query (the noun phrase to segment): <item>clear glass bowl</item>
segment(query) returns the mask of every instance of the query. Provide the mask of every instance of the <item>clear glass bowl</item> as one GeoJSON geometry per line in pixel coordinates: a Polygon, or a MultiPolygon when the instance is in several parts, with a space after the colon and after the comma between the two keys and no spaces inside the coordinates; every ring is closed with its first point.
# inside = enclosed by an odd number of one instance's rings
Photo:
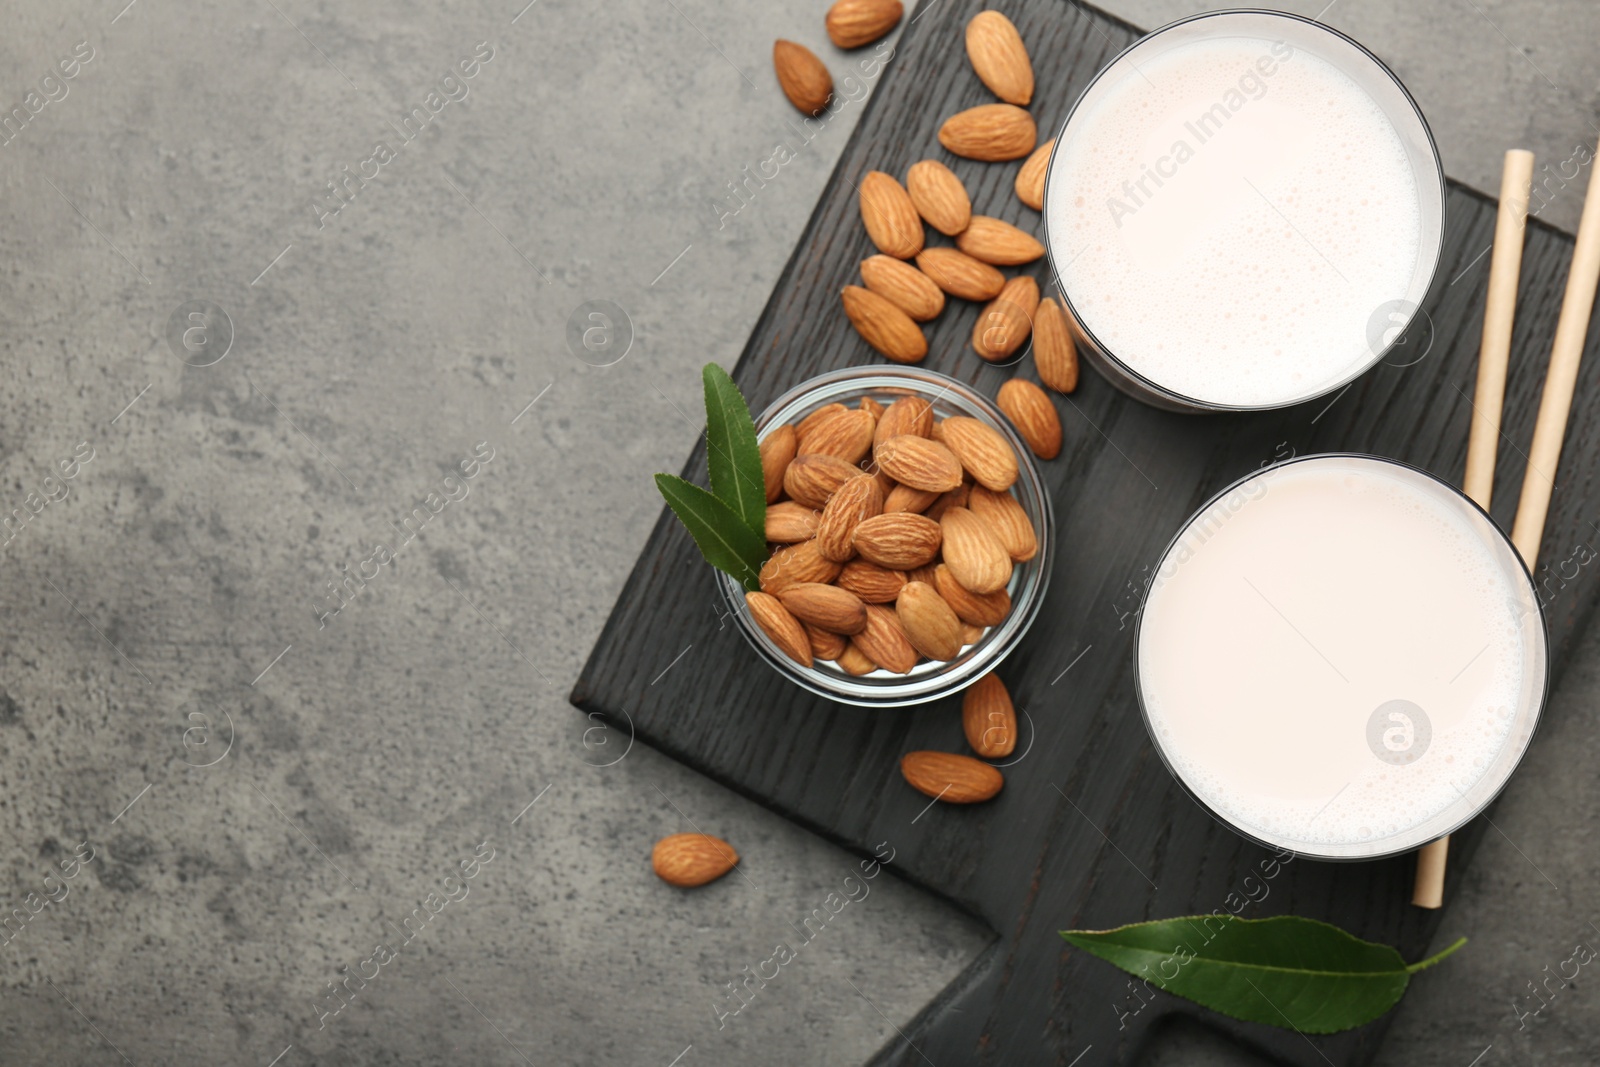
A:
{"type": "Polygon", "coordinates": [[[867,396],[886,406],[904,395],[926,397],[938,418],[956,415],[974,418],[1000,431],[1017,454],[1020,474],[1012,490],[1038,533],[1039,551],[1032,560],[1016,564],[1008,587],[1013,609],[1003,622],[986,630],[982,637],[949,662],[922,662],[905,676],[880,669],[858,678],[823,660],[805,668],[782,652],[750,617],[741,585],[717,571],[718,588],[745,639],[767,664],[805,689],[839,702],[872,707],[895,707],[924,703],[959,691],[998,665],[1016,646],[1038,613],[1049,579],[1054,547],[1054,521],[1050,500],[1031,452],[993,403],[966,384],[939,373],[914,367],[874,366],[833,371],[808,380],[777,399],[755,420],[758,439],[781,425],[794,423],[830,402],[853,406],[867,396]]]}

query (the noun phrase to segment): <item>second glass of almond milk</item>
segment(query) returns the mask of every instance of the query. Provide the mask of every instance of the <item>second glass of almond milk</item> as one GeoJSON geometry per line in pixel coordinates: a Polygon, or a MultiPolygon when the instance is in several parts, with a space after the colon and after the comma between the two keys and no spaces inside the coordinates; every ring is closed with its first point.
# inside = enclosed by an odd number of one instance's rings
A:
{"type": "Polygon", "coordinates": [[[1075,104],[1056,142],[1047,178],[1044,214],[1048,250],[1067,309],[1082,329],[1084,356],[1119,388],[1155,406],[1188,413],[1289,407],[1339,389],[1382,359],[1417,309],[1433,280],[1443,239],[1444,176],[1430,131],[1414,101],[1390,71],[1358,43],[1312,20],[1272,11],[1220,11],[1180,20],[1138,41],[1104,68],[1075,104]]]}

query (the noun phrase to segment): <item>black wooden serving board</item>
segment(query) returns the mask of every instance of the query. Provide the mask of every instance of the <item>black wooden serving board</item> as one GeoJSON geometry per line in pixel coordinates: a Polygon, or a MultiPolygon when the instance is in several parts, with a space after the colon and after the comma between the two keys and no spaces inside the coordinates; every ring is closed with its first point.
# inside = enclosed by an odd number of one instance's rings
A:
{"type": "MultiPolygon", "coordinates": [[[[1066,431],[1061,457],[1042,465],[1058,515],[1055,569],[1042,614],[1000,672],[1034,727],[1031,745],[995,801],[966,808],[929,803],[900,779],[898,757],[912,749],[964,750],[957,697],[911,710],[868,710],[824,701],[789,683],[753,655],[720,611],[711,573],[680,526],[664,510],[571,697],[580,708],[631,721],[641,739],[863,856],[885,840],[896,850],[892,870],[980,917],[997,935],[991,949],[906,1030],[880,1053],[882,1063],[1091,1064],[1132,1062],[1159,1017],[1186,1012],[1283,1062],[1311,1065],[1367,1063],[1387,1024],[1321,1038],[1229,1020],[1162,993],[1139,1013],[1121,971],[1066,946],[1056,932],[1209,911],[1260,891],[1259,863],[1270,855],[1214,822],[1176,786],[1149,743],[1134,700],[1131,639],[1141,580],[1184,518],[1222,485],[1285,453],[1349,450],[1399,458],[1458,482],[1463,468],[1495,205],[1455,185],[1448,194],[1446,250],[1426,310],[1433,327],[1412,330],[1402,351],[1339,395],[1276,413],[1201,417],[1166,414],[1125,398],[1090,371],[1072,398],[1056,398],[1066,431]]],[[[966,181],[977,209],[1039,231],[1040,217],[1017,202],[1011,187],[1019,165],[959,161],[937,146],[937,126],[954,111],[991,100],[964,59],[963,26],[985,0],[924,0],[923,14],[908,27],[734,373],[754,408],[819,372],[879,361],[847,324],[837,295],[872,249],[860,223],[854,186],[872,168],[900,175],[922,157],[942,158],[966,181]]],[[[1409,905],[1413,858],[1336,865],[1297,859],[1281,869],[1249,916],[1291,913],[1323,919],[1421,958],[1440,917],[1409,905]]],[[[1527,236],[1493,516],[1510,527],[1573,242],[1534,223],[1527,236]]],[[[1097,11],[1060,0],[1007,0],[1036,65],[1038,89],[1032,111],[1048,137],[1089,78],[1138,33],[1097,11]]],[[[1590,339],[1541,558],[1555,565],[1595,536],[1598,340],[1590,339]]],[[[977,308],[958,301],[930,326],[928,366],[973,383],[991,397],[1014,370],[986,366],[967,345],[977,308]]],[[[1551,578],[1548,616],[1557,678],[1596,601],[1600,570],[1588,567],[1562,589],[1551,578]]],[[[1481,818],[1453,840],[1452,890],[1483,832],[1481,818]]],[[[686,468],[703,485],[703,443],[686,468]]]]}

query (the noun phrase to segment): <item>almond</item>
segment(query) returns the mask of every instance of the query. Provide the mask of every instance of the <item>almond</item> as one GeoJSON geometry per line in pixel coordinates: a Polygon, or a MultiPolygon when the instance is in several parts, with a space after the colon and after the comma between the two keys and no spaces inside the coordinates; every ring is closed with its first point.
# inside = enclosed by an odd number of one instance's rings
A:
{"type": "Polygon", "coordinates": [[[913,647],[931,660],[946,661],[956,658],[961,648],[961,624],[954,612],[931,585],[920,582],[909,582],[896,599],[896,612],[902,627],[913,647]]]}
{"type": "Polygon", "coordinates": [[[1017,735],[1017,723],[1013,703],[1003,682],[994,673],[984,675],[964,692],[962,709],[963,729],[968,743],[979,756],[988,759],[1004,758],[1014,751],[1017,735]]]}
{"type": "Polygon", "coordinates": [[[960,584],[954,577],[946,564],[941,564],[935,569],[934,586],[941,596],[963,622],[978,627],[998,626],[1011,611],[1011,600],[1008,592],[1003,588],[988,594],[973,593],[960,584]]]}
{"type": "Polygon", "coordinates": [[[1066,312],[1051,298],[1042,300],[1034,317],[1034,337],[1033,352],[1036,369],[1040,379],[1046,386],[1064,393],[1075,391],[1079,374],[1078,352],[1066,312]]]}
{"type": "Polygon", "coordinates": [[[1033,317],[1039,301],[1039,289],[1033,278],[1023,275],[1009,280],[1000,294],[981,311],[974,325],[972,340],[973,349],[983,358],[991,362],[1003,361],[1019,350],[1031,333],[1033,317]]]}
{"type": "Polygon", "coordinates": [[[1011,224],[995,218],[975,215],[967,228],[956,239],[957,247],[968,255],[983,262],[998,266],[1017,266],[1039,259],[1045,252],[1044,246],[1032,235],[1011,224]]]}
{"type": "Polygon", "coordinates": [[[920,515],[905,513],[881,514],[856,526],[853,541],[856,551],[865,560],[894,570],[906,570],[931,562],[939,552],[943,536],[940,524],[920,515]]]}
{"type": "Polygon", "coordinates": [[[809,624],[802,623],[811,647],[814,660],[837,661],[849,645],[846,636],[827,631],[809,624]]]}
{"type": "Polygon", "coordinates": [[[1002,385],[997,396],[997,404],[1012,422],[1031,450],[1041,459],[1053,459],[1059,454],[1062,443],[1062,426],[1057,413],[1048,395],[1036,385],[1023,379],[1010,379],[1002,385]]]}
{"type": "Polygon", "coordinates": [[[814,117],[825,108],[832,94],[833,84],[828,70],[817,56],[804,46],[794,42],[781,39],[775,42],[773,49],[774,70],[782,91],[791,103],[806,116],[814,117]]]}
{"type": "Polygon", "coordinates": [[[928,278],[949,295],[968,300],[991,300],[999,294],[1005,283],[1004,275],[993,266],[956,249],[939,247],[926,249],[916,257],[917,265],[928,278]]]}
{"type": "Polygon", "coordinates": [[[766,500],[771,505],[782,494],[784,473],[796,454],[797,434],[793,426],[785,424],[775,428],[762,439],[759,446],[766,500]]]}
{"type": "Polygon", "coordinates": [[[848,591],[833,585],[817,583],[794,583],[777,595],[783,607],[797,620],[831,632],[848,635],[860,632],[866,625],[865,606],[860,599],[848,591]]]}
{"type": "Polygon", "coordinates": [[[851,639],[852,646],[859,649],[866,657],[883,668],[897,674],[905,674],[915,667],[919,656],[907,637],[895,612],[878,604],[867,604],[867,623],[865,629],[851,639]]]}
{"type": "Polygon", "coordinates": [[[842,563],[850,559],[855,553],[852,543],[853,534],[859,523],[882,512],[884,497],[878,481],[874,475],[862,473],[845,482],[830,498],[822,514],[816,536],[818,550],[824,558],[842,563]]]}
{"type": "Polygon", "coordinates": [[[834,659],[840,669],[853,676],[860,676],[872,673],[878,669],[878,665],[857,647],[853,640],[847,641],[844,651],[834,659]]]}
{"type": "Polygon", "coordinates": [[[813,423],[806,432],[798,435],[797,450],[799,454],[834,456],[853,465],[859,463],[871,449],[876,424],[870,413],[859,409],[843,409],[813,423]]]}
{"type": "Polygon", "coordinates": [[[800,623],[780,602],[776,597],[764,592],[746,592],[745,597],[751,617],[781,651],[803,666],[809,667],[813,664],[810,643],[800,623]]]}
{"type": "Polygon", "coordinates": [[[739,861],[739,856],[727,842],[709,835],[698,833],[679,833],[664,838],[657,842],[652,851],[652,864],[655,874],[670,885],[681,888],[690,888],[706,884],[728,873],[739,861]]]}
{"type": "Polygon", "coordinates": [[[1038,551],[1037,534],[1031,521],[1022,506],[1009,491],[997,492],[982,486],[975,486],[969,496],[968,509],[989,525],[1014,561],[1023,562],[1033,559],[1038,551]]]}
{"type": "Polygon", "coordinates": [[[1002,773],[992,766],[965,755],[933,751],[913,751],[902,757],[901,772],[907,783],[923,794],[948,803],[964,804],[985,801],[996,795],[1004,785],[1002,773]]]}
{"type": "Polygon", "coordinates": [[[859,409],[867,412],[872,416],[875,426],[877,421],[883,414],[885,409],[882,405],[872,398],[864,395],[860,400],[858,404],[859,409]]]}
{"type": "Polygon", "coordinates": [[[1020,169],[1014,184],[1015,191],[1019,199],[1027,206],[1036,210],[1043,211],[1045,180],[1054,143],[1053,138],[1037,148],[1020,169]]]}
{"type": "Polygon", "coordinates": [[[962,639],[964,648],[974,644],[981,640],[984,634],[984,628],[963,622],[962,627],[962,639]]]}
{"type": "Polygon", "coordinates": [[[923,160],[909,167],[906,180],[907,191],[917,211],[926,222],[945,235],[953,237],[965,229],[972,215],[970,198],[962,182],[947,166],[935,160],[923,160]]]}
{"type": "Polygon", "coordinates": [[[812,430],[817,424],[830,418],[835,414],[847,410],[842,403],[833,402],[822,406],[811,412],[799,421],[794,427],[798,439],[812,430]]]}
{"type": "Polygon", "coordinates": [[[827,13],[825,27],[830,40],[840,49],[852,49],[871,43],[889,32],[899,21],[903,13],[901,0],[836,0],[827,13]]]}
{"type": "Polygon", "coordinates": [[[1003,544],[989,524],[965,508],[953,507],[945,512],[939,523],[942,533],[942,556],[950,574],[963,587],[979,594],[992,593],[1005,588],[1012,575],[1013,563],[1003,544]]]}
{"type": "Polygon", "coordinates": [[[935,491],[918,489],[904,485],[896,485],[885,498],[883,512],[907,512],[922,513],[943,494],[935,491]]]}
{"type": "Polygon", "coordinates": [[[765,538],[769,543],[788,544],[809,540],[816,535],[822,513],[795,501],[784,501],[780,503],[769,504],[765,513],[765,538]]]}
{"type": "Polygon", "coordinates": [[[986,87],[1002,100],[1011,104],[1025,106],[1030,103],[1034,88],[1034,75],[1026,48],[1016,27],[1007,17],[997,11],[985,10],[974,16],[966,26],[966,49],[975,72],[986,87]]]}
{"type": "Polygon", "coordinates": [[[968,501],[970,485],[965,483],[941,495],[924,513],[927,517],[937,522],[950,507],[965,507],[968,501]]]}
{"type": "Polygon", "coordinates": [[[928,436],[934,423],[932,406],[928,400],[917,396],[902,396],[889,405],[879,420],[874,437],[874,446],[892,437],[903,435],[928,436]]]}
{"type": "Polygon", "coordinates": [[[846,286],[841,293],[846,313],[855,329],[868,344],[891,361],[902,363],[917,363],[926,355],[928,348],[927,339],[915,322],[903,310],[883,296],[857,286],[846,286]]]}
{"type": "Polygon", "coordinates": [[[837,578],[842,568],[840,564],[823,558],[813,540],[786,546],[773,552],[758,574],[762,592],[775,595],[792,584],[809,582],[828,583],[837,578]]]}
{"type": "Polygon", "coordinates": [[[916,489],[944,492],[961,485],[963,468],[954,454],[945,446],[923,437],[908,434],[889,438],[875,446],[874,457],[881,469],[901,484],[916,489]]]}
{"type": "Polygon", "coordinates": [[[952,416],[941,423],[944,443],[978,483],[996,490],[1007,490],[1016,480],[1019,471],[1016,453],[1000,432],[987,424],[966,416],[952,416]]]}
{"type": "Polygon", "coordinates": [[[893,176],[881,171],[871,171],[861,181],[859,188],[859,204],[863,222],[871,239],[881,252],[899,259],[910,259],[924,248],[924,232],[921,218],[905,188],[893,176]]]}
{"type": "Polygon", "coordinates": [[[789,464],[784,476],[784,490],[792,500],[821,511],[833,493],[848,480],[863,472],[859,467],[836,456],[817,454],[801,454],[789,464]]]}
{"type": "Polygon", "coordinates": [[[858,559],[846,564],[836,580],[838,586],[855,594],[866,603],[890,603],[896,599],[907,580],[904,572],[890,569],[858,559]]]}
{"type": "Polygon", "coordinates": [[[1036,145],[1037,131],[1034,119],[1026,110],[1009,103],[979,105],[949,117],[939,130],[938,139],[946,149],[959,156],[982,161],[995,162],[1019,159],[1031,152],[1036,145]]]}
{"type": "Polygon", "coordinates": [[[901,260],[879,254],[862,261],[860,268],[862,279],[869,290],[883,296],[902,309],[916,322],[934,319],[943,309],[946,295],[935,283],[915,267],[901,260]]]}
{"type": "Polygon", "coordinates": [[[908,570],[905,574],[907,581],[919,581],[933,586],[938,564],[930,562],[926,565],[908,570]]]}

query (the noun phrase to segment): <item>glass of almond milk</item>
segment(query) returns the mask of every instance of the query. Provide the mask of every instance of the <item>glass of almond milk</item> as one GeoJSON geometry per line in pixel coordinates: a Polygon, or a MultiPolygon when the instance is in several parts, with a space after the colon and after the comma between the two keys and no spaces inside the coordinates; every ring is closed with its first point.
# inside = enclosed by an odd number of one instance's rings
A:
{"type": "Polygon", "coordinates": [[[1254,474],[1219,493],[1188,522],[1167,549],[1146,593],[1137,632],[1135,661],[1140,702],[1150,736],[1170,771],[1202,806],[1242,835],[1274,847],[1324,859],[1366,859],[1406,852],[1456,829],[1491,803],[1514,770],[1532,737],[1547,692],[1548,648],[1540,600],[1518,553],[1489,516],[1453,487],[1406,464],[1368,456],[1333,454],[1299,458],[1254,474]]]}
{"type": "Polygon", "coordinates": [[[1442,246],[1444,185],[1438,154],[1425,120],[1405,88],[1383,64],[1356,42],[1310,19],[1266,11],[1219,11],[1183,19],[1145,36],[1113,60],[1080,96],[1058,136],[1047,176],[1044,217],[1048,250],[1066,306],[1081,329],[1085,357],[1119,388],[1160,408],[1192,412],[1266,409],[1293,405],[1339,389],[1379,361],[1408,324],[1432,282],[1442,246]]]}

